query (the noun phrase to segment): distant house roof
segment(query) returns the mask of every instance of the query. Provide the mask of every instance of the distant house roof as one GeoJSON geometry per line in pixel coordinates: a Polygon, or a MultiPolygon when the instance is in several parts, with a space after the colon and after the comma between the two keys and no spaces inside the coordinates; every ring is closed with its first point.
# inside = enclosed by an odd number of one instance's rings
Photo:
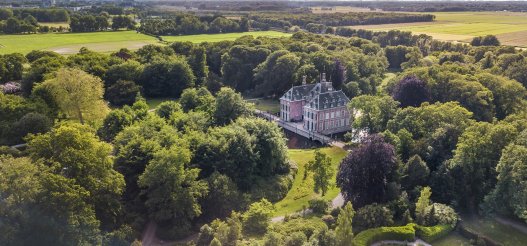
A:
{"type": "Polygon", "coordinates": [[[350,100],[348,98],[341,90],[337,91],[326,91],[328,92],[318,94],[310,100],[308,104],[306,104],[306,107],[312,108],[318,110],[328,109],[345,106],[350,100]]]}
{"type": "Polygon", "coordinates": [[[310,91],[314,88],[316,84],[304,84],[306,85],[294,86],[281,97],[281,99],[285,99],[290,101],[294,101],[305,100],[310,96],[310,91]]]}

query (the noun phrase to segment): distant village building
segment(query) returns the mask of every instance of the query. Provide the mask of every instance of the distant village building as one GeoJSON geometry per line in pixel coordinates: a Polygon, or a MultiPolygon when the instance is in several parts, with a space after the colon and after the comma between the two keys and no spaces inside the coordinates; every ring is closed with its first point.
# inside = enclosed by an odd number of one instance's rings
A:
{"type": "Polygon", "coordinates": [[[324,73],[319,83],[311,84],[306,84],[306,80],[305,75],[301,86],[294,86],[283,95],[280,99],[280,118],[285,121],[294,122],[303,122],[303,128],[308,131],[324,134],[332,134],[351,130],[350,115],[347,105],[350,99],[340,90],[334,90],[331,82],[326,80],[324,73]]]}

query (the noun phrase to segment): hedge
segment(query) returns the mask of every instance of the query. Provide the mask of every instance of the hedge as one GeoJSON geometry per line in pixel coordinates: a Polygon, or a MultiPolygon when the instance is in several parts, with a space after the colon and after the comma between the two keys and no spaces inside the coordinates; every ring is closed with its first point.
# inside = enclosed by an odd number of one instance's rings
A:
{"type": "Polygon", "coordinates": [[[415,228],[416,224],[411,223],[405,226],[395,227],[382,227],[370,229],[363,231],[356,235],[353,241],[353,246],[368,246],[376,242],[385,240],[408,241],[414,241],[416,233],[415,228]]]}
{"type": "Polygon", "coordinates": [[[450,225],[438,225],[429,227],[421,226],[417,225],[416,227],[415,225],[416,232],[416,236],[420,238],[429,243],[430,243],[449,234],[454,228],[450,225]]]}

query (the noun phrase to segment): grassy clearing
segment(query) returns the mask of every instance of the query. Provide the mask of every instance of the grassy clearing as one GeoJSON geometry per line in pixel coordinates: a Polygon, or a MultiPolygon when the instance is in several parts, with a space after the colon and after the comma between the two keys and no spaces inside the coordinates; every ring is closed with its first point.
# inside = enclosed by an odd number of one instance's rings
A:
{"type": "Polygon", "coordinates": [[[274,99],[247,99],[247,101],[252,103],[254,104],[256,109],[269,112],[273,114],[276,114],[280,112],[280,103],[278,100],[274,99]]]}
{"type": "Polygon", "coordinates": [[[373,25],[355,26],[355,28],[374,30],[392,30],[394,29],[413,32],[421,35],[421,33],[430,35],[437,39],[447,41],[459,41],[466,42],[475,36],[481,36],[490,34],[495,35],[504,35],[501,40],[503,44],[508,44],[520,46],[527,46],[527,13],[495,12],[438,12],[430,14],[436,15],[436,20],[432,22],[397,24],[373,25]],[[512,32],[515,35],[508,37],[512,32]]]}
{"type": "Polygon", "coordinates": [[[492,219],[488,218],[463,218],[464,225],[469,228],[482,234],[492,239],[505,245],[524,245],[527,241],[527,235],[510,226],[504,225],[492,219]]]}
{"type": "MultiPolygon", "coordinates": [[[[276,210],[274,216],[277,216],[289,214],[302,210],[303,206],[308,206],[308,201],[321,195],[314,193],[313,188],[313,179],[311,174],[303,181],[303,177],[305,170],[305,165],[314,158],[315,149],[289,149],[289,158],[298,165],[298,171],[291,189],[283,200],[275,204],[276,210]]],[[[341,160],[342,160],[348,152],[336,147],[326,147],[319,150],[330,156],[332,160],[332,166],[336,172],[333,178],[332,177],[331,187],[327,193],[323,198],[327,200],[331,200],[337,196],[340,191],[338,187],[335,186],[335,179],[337,170],[341,160]]]]}
{"type": "Polygon", "coordinates": [[[274,31],[255,31],[253,32],[232,33],[216,34],[202,34],[196,35],[174,36],[162,36],[163,40],[169,42],[183,41],[181,42],[189,41],[193,43],[211,42],[226,41],[231,41],[246,35],[251,35],[255,37],[259,37],[261,36],[277,38],[280,37],[287,37],[291,36],[291,34],[274,31]]]}
{"type": "MultiPolygon", "coordinates": [[[[110,31],[106,32],[76,33],[52,33],[40,34],[18,35],[0,35],[0,54],[6,54],[16,52],[26,54],[33,50],[50,50],[62,54],[75,54],[83,47],[99,52],[111,52],[119,50],[121,48],[127,48],[131,50],[136,50],[147,44],[161,44],[156,38],[133,31],[110,31]]],[[[215,42],[225,40],[234,40],[245,35],[276,37],[288,37],[290,34],[272,31],[266,32],[250,32],[240,33],[218,34],[191,35],[185,36],[167,36],[163,37],[165,41],[173,42],[176,41],[190,41],[194,43],[209,42],[215,42]]]]}
{"type": "Polygon", "coordinates": [[[157,40],[153,37],[137,33],[134,31],[118,31],[114,32],[103,32],[81,33],[51,33],[41,34],[19,35],[0,35],[0,54],[17,52],[25,54],[33,50],[49,50],[64,54],[69,54],[76,53],[82,47],[86,47],[101,52],[105,52],[114,51],[125,47],[138,48],[146,44],[157,43],[157,40]]]}
{"type": "Polygon", "coordinates": [[[165,101],[175,100],[174,99],[168,98],[167,98],[147,98],[146,101],[148,105],[151,110],[157,108],[158,105],[165,101]]]}
{"type": "Polygon", "coordinates": [[[469,240],[463,237],[458,233],[456,232],[452,232],[447,236],[443,238],[433,242],[433,245],[436,246],[454,246],[452,245],[459,246],[469,246],[471,245],[469,240]]]}

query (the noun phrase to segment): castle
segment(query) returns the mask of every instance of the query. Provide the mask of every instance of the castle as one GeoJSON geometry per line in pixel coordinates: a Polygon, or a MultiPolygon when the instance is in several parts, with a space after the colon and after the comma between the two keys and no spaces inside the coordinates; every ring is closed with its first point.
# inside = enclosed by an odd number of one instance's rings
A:
{"type": "Polygon", "coordinates": [[[305,75],[301,86],[294,86],[283,95],[280,99],[280,117],[283,121],[294,122],[303,122],[302,128],[309,131],[327,135],[347,131],[351,129],[350,114],[347,108],[348,98],[341,90],[334,90],[331,82],[326,80],[324,73],[319,83],[311,84],[307,84],[305,75]]]}

